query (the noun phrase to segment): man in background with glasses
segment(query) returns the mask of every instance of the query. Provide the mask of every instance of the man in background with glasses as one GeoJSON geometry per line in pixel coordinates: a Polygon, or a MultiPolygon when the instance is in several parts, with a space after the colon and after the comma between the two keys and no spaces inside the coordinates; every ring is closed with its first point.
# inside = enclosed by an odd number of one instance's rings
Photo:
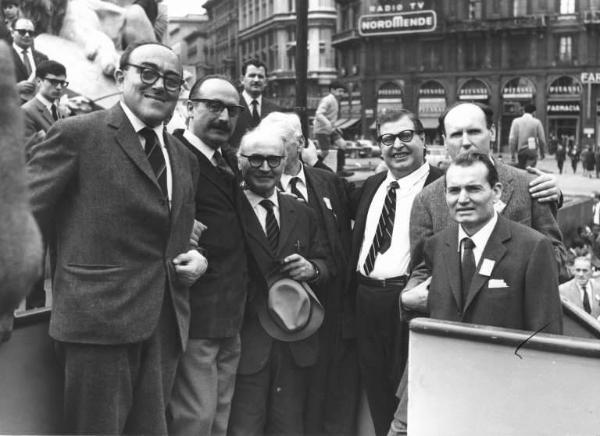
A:
{"type": "Polygon", "coordinates": [[[15,72],[17,84],[17,90],[20,95],[22,102],[27,101],[32,98],[35,92],[35,85],[34,80],[36,68],[40,62],[49,59],[46,55],[34,49],[33,44],[34,44],[35,28],[33,23],[30,19],[24,18],[18,18],[13,24],[11,31],[11,35],[13,39],[12,48],[12,52],[15,68],[15,72]]]}
{"type": "Polygon", "coordinates": [[[28,164],[32,210],[45,237],[56,234],[56,263],[53,273],[53,304],[49,332],[54,341],[59,360],[64,366],[64,434],[167,434],[166,409],[174,381],[177,363],[187,342],[189,322],[189,288],[206,269],[206,259],[190,244],[194,215],[194,193],[199,171],[194,155],[164,130],[164,123],[172,114],[182,83],[182,67],[177,55],[170,48],[155,42],[146,42],[128,48],[122,55],[115,79],[122,93],[121,101],[110,109],[60,120],[49,129],[46,140],[33,147],[28,164]]]}
{"type": "Polygon", "coordinates": [[[350,259],[350,274],[348,292],[348,307],[353,308],[348,315],[354,315],[361,377],[365,388],[371,414],[377,435],[386,434],[398,402],[395,393],[406,361],[407,343],[407,333],[398,320],[398,298],[406,282],[410,261],[409,216],[414,198],[424,187],[442,175],[442,170],[424,163],[425,140],[424,129],[419,119],[412,113],[406,110],[397,110],[381,116],[378,121],[378,140],[388,171],[376,174],[368,178],[353,200],[355,221],[350,259]]]}
{"type": "Polygon", "coordinates": [[[247,276],[244,232],[239,216],[239,203],[244,200],[240,185],[241,179],[235,154],[229,146],[230,139],[242,110],[239,94],[231,81],[223,76],[209,75],[198,80],[191,88],[188,102],[189,130],[175,130],[174,135],[182,141],[194,155],[200,167],[200,175],[196,189],[196,219],[207,226],[198,243],[206,250],[210,263],[208,271],[192,288],[190,297],[191,311],[190,337],[187,349],[180,363],[169,410],[171,418],[169,433],[175,435],[225,435],[240,352],[240,332],[246,299],[247,276]]]}

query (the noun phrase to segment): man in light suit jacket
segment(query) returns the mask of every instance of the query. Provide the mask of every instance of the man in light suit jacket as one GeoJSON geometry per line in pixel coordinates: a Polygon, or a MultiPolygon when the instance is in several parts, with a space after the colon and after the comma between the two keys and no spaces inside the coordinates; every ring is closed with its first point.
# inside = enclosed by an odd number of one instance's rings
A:
{"type": "Polygon", "coordinates": [[[569,281],[560,285],[559,290],[562,298],[567,300],[597,319],[600,317],[600,280],[596,279],[592,277],[592,269],[591,260],[589,257],[582,256],[575,258],[572,269],[575,277],[569,281]]]}
{"type": "Polygon", "coordinates": [[[262,124],[244,137],[239,151],[240,163],[246,186],[245,192],[247,199],[243,205],[242,218],[245,224],[250,261],[250,279],[247,308],[241,333],[242,350],[231,411],[228,434],[235,436],[242,435],[285,434],[294,435],[305,434],[303,422],[308,385],[309,368],[316,363],[319,348],[317,333],[287,342],[271,337],[259,319],[259,311],[266,310],[266,295],[274,277],[280,276],[307,283],[318,288],[326,284],[330,276],[326,249],[323,245],[314,212],[308,207],[292,197],[278,193],[276,189],[285,164],[284,140],[268,129],[263,129],[262,124]]]}
{"type": "Polygon", "coordinates": [[[35,146],[28,164],[32,210],[44,234],[53,231],[56,236],[56,264],[53,276],[53,304],[49,333],[56,342],[57,353],[64,366],[64,432],[80,434],[166,434],[166,408],[175,374],[176,363],[187,341],[189,322],[189,287],[206,269],[206,260],[196,249],[190,249],[190,236],[194,219],[194,192],[198,175],[198,165],[193,155],[177,140],[165,132],[164,122],[172,113],[180,91],[182,68],[177,55],[169,48],[153,41],[129,47],[123,54],[115,78],[123,93],[122,100],[111,109],[58,121],[49,131],[45,141],[35,146]]]}
{"type": "Polygon", "coordinates": [[[541,121],[533,116],[536,109],[535,105],[531,104],[527,104],[524,108],[524,112],[522,116],[514,119],[512,122],[509,137],[509,145],[511,152],[512,160],[515,161],[515,154],[517,155],[519,168],[524,169],[529,166],[535,167],[537,163],[538,153],[539,151],[540,158],[544,160],[546,144],[544,130],[541,121]]]}
{"type": "Polygon", "coordinates": [[[38,51],[33,48],[35,29],[33,22],[27,18],[19,18],[13,24],[11,30],[13,41],[11,49],[13,58],[17,83],[17,89],[23,103],[33,97],[35,90],[35,86],[34,82],[28,80],[39,63],[49,58],[46,55],[38,51]]]}
{"type": "Polygon", "coordinates": [[[263,96],[267,83],[267,68],[265,64],[259,60],[255,59],[250,59],[242,64],[242,74],[240,79],[243,89],[241,93],[240,103],[245,108],[240,115],[235,129],[231,137],[230,142],[231,147],[237,150],[244,134],[248,131],[258,126],[261,120],[266,117],[269,113],[282,110],[277,104],[263,96]]]}
{"type": "MultiPolygon", "coordinates": [[[[555,217],[555,202],[560,193],[553,180],[544,175],[535,179],[527,173],[496,161],[495,163],[503,189],[501,198],[495,207],[502,216],[529,226],[545,235],[551,240],[555,253],[555,260],[559,270],[561,282],[569,279],[569,273],[566,268],[566,250],[562,241],[562,236],[555,217]]],[[[454,159],[461,153],[468,151],[477,151],[487,154],[491,152],[490,144],[494,134],[491,109],[474,103],[461,102],[448,108],[440,118],[440,126],[449,155],[454,159]]],[[[411,214],[410,223],[411,228],[410,235],[413,264],[418,264],[422,259],[422,250],[425,240],[434,234],[446,228],[451,221],[445,201],[445,180],[441,179],[426,188],[416,197],[411,214]]]]}

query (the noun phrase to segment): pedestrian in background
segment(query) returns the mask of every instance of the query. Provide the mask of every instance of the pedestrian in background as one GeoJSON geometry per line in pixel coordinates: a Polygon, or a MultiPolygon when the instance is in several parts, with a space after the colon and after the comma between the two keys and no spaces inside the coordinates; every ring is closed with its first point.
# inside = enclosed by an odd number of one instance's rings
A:
{"type": "Polygon", "coordinates": [[[569,152],[569,156],[571,161],[571,165],[573,170],[573,174],[575,174],[577,169],[578,164],[580,157],[580,151],[579,147],[575,144],[570,148],[569,152]]]}
{"type": "Polygon", "coordinates": [[[565,147],[561,144],[560,143],[557,147],[555,156],[559,172],[561,175],[563,171],[564,162],[566,158],[566,152],[565,147]]]}
{"type": "Polygon", "coordinates": [[[596,147],[596,149],[594,153],[595,169],[596,178],[599,178],[600,176],[600,147],[596,147]]]}
{"type": "Polygon", "coordinates": [[[592,174],[592,171],[594,171],[595,163],[594,155],[589,146],[582,151],[581,158],[583,170],[583,175],[591,178],[592,174]]]}

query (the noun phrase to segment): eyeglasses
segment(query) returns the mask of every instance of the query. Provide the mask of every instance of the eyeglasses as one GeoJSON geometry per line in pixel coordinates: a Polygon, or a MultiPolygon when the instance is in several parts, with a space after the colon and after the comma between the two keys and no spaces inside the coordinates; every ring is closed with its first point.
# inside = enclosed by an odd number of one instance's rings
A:
{"type": "Polygon", "coordinates": [[[226,107],[230,116],[238,116],[244,109],[244,107],[239,105],[228,105],[223,102],[219,100],[212,99],[194,98],[189,101],[196,102],[200,102],[204,103],[210,112],[217,114],[221,114],[226,107]]]}
{"type": "Polygon", "coordinates": [[[34,34],[34,30],[20,29],[14,29],[20,36],[24,36],[26,35],[33,36],[34,34]]]}
{"type": "Polygon", "coordinates": [[[137,68],[140,74],[140,78],[142,82],[147,85],[152,85],[157,82],[158,78],[163,78],[163,85],[166,90],[172,92],[178,92],[184,82],[179,74],[173,73],[168,73],[162,74],[154,69],[146,66],[139,65],[128,63],[127,66],[131,66],[137,68]]]}
{"type": "Polygon", "coordinates": [[[251,155],[247,155],[241,154],[241,156],[245,157],[248,161],[251,167],[256,168],[260,168],[265,160],[266,160],[269,167],[273,169],[279,166],[284,156],[272,155],[267,156],[256,154],[251,155]]]}
{"type": "Polygon", "coordinates": [[[66,88],[69,86],[69,82],[64,80],[49,78],[46,77],[42,80],[46,80],[48,81],[55,87],[62,86],[62,88],[66,88]]]}
{"type": "Polygon", "coordinates": [[[380,135],[377,141],[386,146],[393,146],[395,142],[396,138],[397,138],[402,142],[406,143],[410,142],[413,138],[416,132],[413,130],[404,130],[400,132],[395,134],[392,133],[380,135]]]}

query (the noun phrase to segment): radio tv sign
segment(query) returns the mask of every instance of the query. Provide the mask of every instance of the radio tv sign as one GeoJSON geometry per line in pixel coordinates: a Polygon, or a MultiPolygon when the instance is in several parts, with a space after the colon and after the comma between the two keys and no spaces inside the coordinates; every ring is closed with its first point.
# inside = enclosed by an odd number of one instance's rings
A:
{"type": "Polygon", "coordinates": [[[359,34],[364,37],[369,36],[402,34],[435,31],[437,24],[437,16],[435,11],[431,10],[422,10],[420,11],[364,15],[359,18],[359,34]]]}

